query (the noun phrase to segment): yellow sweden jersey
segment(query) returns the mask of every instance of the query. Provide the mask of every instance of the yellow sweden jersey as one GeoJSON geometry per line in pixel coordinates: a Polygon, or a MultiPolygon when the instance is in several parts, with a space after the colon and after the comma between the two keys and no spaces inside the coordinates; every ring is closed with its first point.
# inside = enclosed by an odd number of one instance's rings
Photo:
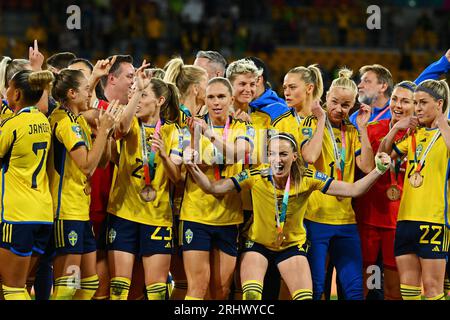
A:
{"type": "MultiPolygon", "coordinates": [[[[316,222],[335,225],[352,224],[356,223],[355,214],[351,204],[351,198],[345,198],[339,201],[337,197],[323,194],[317,192],[312,194],[308,201],[308,207],[306,219],[316,222]]],[[[346,151],[345,156],[346,160],[343,175],[343,181],[353,183],[354,181],[356,165],[356,158],[360,153],[361,146],[357,129],[351,123],[347,121],[345,123],[346,131],[345,129],[346,151]]],[[[314,164],[315,169],[325,173],[330,177],[337,178],[333,147],[330,134],[325,126],[321,155],[314,164]]],[[[302,145],[308,141],[312,136],[316,129],[317,123],[317,119],[312,116],[308,116],[302,121],[301,131],[304,139],[302,145]]],[[[340,151],[342,146],[341,135],[341,130],[338,128],[332,128],[339,149],[340,151]]]]}
{"type": "Polygon", "coordinates": [[[294,136],[298,146],[299,146],[303,140],[302,134],[301,136],[300,131],[301,120],[295,116],[295,112],[294,109],[290,109],[290,110],[281,115],[272,122],[271,129],[280,132],[284,132],[292,134],[294,136]]]}
{"type": "Polygon", "coordinates": [[[2,221],[10,223],[52,223],[53,219],[52,208],[52,201],[46,169],[47,158],[51,143],[51,128],[47,118],[34,107],[29,107],[23,109],[8,119],[2,122],[0,132],[0,156],[2,160],[2,221]]]}
{"type": "MultiPolygon", "coordinates": [[[[223,196],[216,196],[204,193],[191,178],[188,174],[181,208],[180,219],[210,225],[228,225],[239,224],[243,222],[242,205],[240,195],[236,194],[232,194],[223,196]]],[[[246,123],[242,121],[230,118],[230,122],[229,133],[227,137],[227,142],[234,142],[239,139],[247,140],[253,146],[253,139],[252,137],[254,129],[246,123]]],[[[200,152],[203,162],[207,164],[205,173],[209,179],[215,179],[214,170],[214,166],[210,166],[213,156],[213,145],[206,137],[202,136],[200,140],[200,152]]],[[[220,170],[221,178],[228,178],[233,176],[242,170],[242,161],[238,163],[225,165],[220,166],[220,170]]],[[[222,136],[223,132],[223,127],[213,127],[218,135],[222,136]]],[[[190,137],[183,138],[189,140],[190,137]]]]}
{"type": "Polygon", "coordinates": [[[84,189],[87,183],[87,178],[72,159],[69,153],[74,149],[84,145],[89,151],[92,145],[91,134],[91,130],[83,116],[76,116],[70,111],[63,107],[59,107],[54,110],[49,118],[53,133],[53,141],[48,163],[48,173],[50,181],[50,187],[53,198],[53,207],[55,218],[66,220],[74,220],[85,221],[89,220],[89,215],[90,195],[85,194],[84,189]]]}
{"type": "MultiPolygon", "coordinates": [[[[416,167],[411,143],[413,138],[409,135],[407,138],[394,146],[394,150],[401,155],[407,154],[407,166],[398,216],[398,221],[406,220],[415,221],[422,221],[442,224],[448,221],[447,215],[448,199],[448,176],[450,168],[450,163],[449,161],[450,153],[445,143],[444,139],[440,136],[430,150],[425,160],[421,173],[423,177],[423,184],[417,188],[412,187],[408,179],[415,171],[416,167]]],[[[419,161],[433,137],[437,129],[419,128],[416,134],[417,160],[419,161]]]]}
{"type": "Polygon", "coordinates": [[[6,100],[1,100],[0,118],[0,121],[6,120],[7,119],[14,115],[13,111],[10,109],[8,104],[6,100]]]}
{"type": "MultiPolygon", "coordinates": [[[[232,178],[237,190],[246,189],[251,189],[253,201],[253,211],[254,215],[253,220],[248,232],[248,239],[255,242],[263,245],[271,250],[280,251],[290,247],[303,244],[306,240],[306,231],[303,224],[304,215],[307,208],[307,200],[311,193],[316,190],[320,190],[325,193],[333,179],[327,176],[327,175],[312,168],[305,171],[299,187],[295,188],[292,181],[292,186],[289,193],[289,200],[286,215],[286,221],[284,225],[283,232],[286,238],[282,245],[278,246],[274,243],[277,236],[276,225],[274,190],[269,169],[264,166],[259,169],[252,169],[243,171],[232,178]]],[[[285,191],[276,189],[278,202],[280,206],[285,191]]]]}
{"type": "MultiPolygon", "coordinates": [[[[167,227],[172,226],[172,214],[169,196],[169,180],[167,176],[163,165],[157,153],[155,156],[155,174],[154,178],[151,182],[152,187],[156,192],[156,199],[152,202],[146,202],[142,201],[139,194],[145,186],[144,173],[142,155],[142,148],[140,126],[138,119],[134,117],[129,133],[120,141],[120,159],[119,168],[115,169],[113,186],[110,193],[108,212],[128,220],[144,224],[156,226],[163,226],[167,227]]],[[[182,138],[181,133],[177,124],[166,124],[161,127],[160,135],[164,141],[167,156],[174,152],[181,157],[181,148],[182,138]]],[[[146,135],[148,151],[151,149],[151,139],[156,126],[149,126],[143,125],[146,135]]]]}

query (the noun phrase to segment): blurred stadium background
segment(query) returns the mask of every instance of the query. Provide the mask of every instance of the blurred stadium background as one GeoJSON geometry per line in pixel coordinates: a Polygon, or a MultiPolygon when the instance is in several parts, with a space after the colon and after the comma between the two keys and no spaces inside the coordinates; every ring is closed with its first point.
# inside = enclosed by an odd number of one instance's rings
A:
{"type": "Polygon", "coordinates": [[[426,65],[443,55],[450,46],[450,0],[395,0],[391,1],[321,0],[96,0],[90,1],[32,0],[0,0],[0,55],[8,55],[15,58],[27,57],[28,47],[34,39],[38,39],[40,49],[47,57],[55,52],[72,51],[78,56],[94,60],[116,53],[131,54],[138,65],[144,57],[155,66],[162,67],[174,55],[179,55],[191,63],[197,50],[218,50],[229,60],[255,54],[270,66],[272,84],[279,92],[285,72],[295,66],[319,63],[327,87],[339,66],[345,65],[356,71],[364,64],[381,63],[391,70],[395,81],[403,79],[414,79],[426,65]],[[373,3],[381,7],[381,30],[370,30],[365,26],[368,15],[365,10],[373,3]],[[66,9],[72,3],[81,7],[81,30],[69,30],[65,27],[68,16],[66,9]]]}

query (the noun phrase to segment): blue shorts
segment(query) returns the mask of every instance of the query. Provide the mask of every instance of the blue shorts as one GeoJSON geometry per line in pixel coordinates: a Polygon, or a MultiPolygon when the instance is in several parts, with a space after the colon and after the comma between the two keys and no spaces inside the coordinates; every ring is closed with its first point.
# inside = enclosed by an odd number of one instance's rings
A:
{"type": "Polygon", "coordinates": [[[44,253],[52,234],[52,224],[40,224],[36,223],[28,224],[13,224],[5,222],[0,223],[0,247],[7,249],[17,255],[25,257],[32,255],[33,252],[40,254],[44,253]]]}
{"type": "Polygon", "coordinates": [[[238,252],[237,248],[238,246],[238,225],[218,226],[207,225],[205,224],[188,221],[180,221],[180,231],[182,231],[182,250],[185,251],[193,250],[210,251],[212,247],[216,247],[227,254],[236,257],[238,252]]]}
{"type": "Polygon", "coordinates": [[[306,256],[309,248],[309,243],[307,240],[305,243],[290,247],[281,251],[273,251],[258,243],[254,242],[250,240],[246,240],[242,250],[242,252],[257,252],[264,256],[268,261],[269,265],[273,263],[276,265],[294,256],[306,256]]]}
{"type": "Polygon", "coordinates": [[[85,254],[96,251],[97,248],[92,226],[91,221],[64,220],[56,219],[54,226],[54,243],[56,255],[73,254],[85,254]]]}
{"type": "Polygon", "coordinates": [[[416,221],[398,221],[397,223],[394,248],[395,256],[399,256],[407,254],[416,254],[418,257],[426,259],[446,259],[448,253],[449,241],[449,231],[445,225],[433,223],[416,221]]]}
{"type": "Polygon", "coordinates": [[[148,256],[155,254],[172,254],[172,227],[151,226],[121,218],[111,214],[108,221],[107,244],[106,249],[111,250],[127,252],[135,255],[148,256]]]}

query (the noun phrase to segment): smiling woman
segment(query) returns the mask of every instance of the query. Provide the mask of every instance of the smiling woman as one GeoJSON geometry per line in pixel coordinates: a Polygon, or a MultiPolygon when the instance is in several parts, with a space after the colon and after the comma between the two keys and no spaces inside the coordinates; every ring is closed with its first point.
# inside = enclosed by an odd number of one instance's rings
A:
{"type": "Polygon", "coordinates": [[[269,165],[254,169],[245,170],[231,177],[213,181],[195,164],[187,162],[187,167],[197,185],[207,194],[224,195],[239,192],[243,189],[251,190],[254,207],[254,217],[247,234],[240,267],[243,292],[244,299],[250,300],[261,299],[263,288],[263,280],[269,263],[275,263],[288,287],[293,299],[298,300],[312,299],[312,284],[311,275],[306,256],[309,247],[306,238],[306,231],[303,223],[303,219],[307,208],[308,199],[314,190],[319,190],[324,193],[336,196],[356,197],[363,193],[387,170],[390,159],[385,153],[376,157],[377,167],[364,178],[355,183],[348,183],[336,180],[323,173],[312,168],[305,169],[299,156],[297,144],[294,137],[287,133],[277,133],[269,139],[268,151],[269,165]]]}

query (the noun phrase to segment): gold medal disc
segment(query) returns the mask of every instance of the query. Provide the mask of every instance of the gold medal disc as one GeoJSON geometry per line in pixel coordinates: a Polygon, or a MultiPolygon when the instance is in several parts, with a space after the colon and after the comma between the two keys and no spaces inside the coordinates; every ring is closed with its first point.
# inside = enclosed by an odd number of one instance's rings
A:
{"type": "Polygon", "coordinates": [[[150,186],[146,186],[141,190],[140,195],[141,199],[146,202],[150,202],[155,200],[156,196],[156,191],[150,186]]]}
{"type": "Polygon", "coordinates": [[[401,192],[397,185],[392,185],[387,189],[386,194],[387,196],[390,201],[395,201],[399,200],[401,196],[401,192]]]}

